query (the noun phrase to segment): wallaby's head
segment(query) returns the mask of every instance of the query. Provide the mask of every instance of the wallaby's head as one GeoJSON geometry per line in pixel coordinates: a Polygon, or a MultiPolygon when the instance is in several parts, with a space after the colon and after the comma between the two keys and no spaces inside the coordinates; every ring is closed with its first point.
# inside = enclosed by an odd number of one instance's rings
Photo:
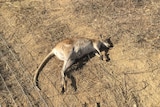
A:
{"type": "Polygon", "coordinates": [[[100,35],[100,36],[100,40],[103,44],[105,46],[109,48],[109,47],[113,47],[113,45],[110,39],[111,37],[105,39],[104,40],[102,35],[100,35]]]}

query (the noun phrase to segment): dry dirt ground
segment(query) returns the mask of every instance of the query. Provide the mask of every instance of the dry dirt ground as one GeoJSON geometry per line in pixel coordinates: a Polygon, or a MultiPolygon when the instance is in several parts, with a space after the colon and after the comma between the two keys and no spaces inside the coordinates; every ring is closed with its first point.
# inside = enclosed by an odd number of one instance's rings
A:
{"type": "Polygon", "coordinates": [[[0,106],[3,107],[66,107],[160,107],[160,36],[160,0],[0,0],[0,106]],[[67,76],[67,91],[63,94],[61,94],[61,77],[60,72],[63,63],[56,58],[52,58],[47,64],[39,76],[39,80],[41,91],[36,90],[33,84],[33,78],[35,71],[45,56],[49,53],[56,43],[66,38],[77,37],[83,37],[98,38],[101,33],[104,39],[110,37],[114,46],[108,52],[110,60],[106,62],[100,60],[92,54],[81,59],[71,67],[67,76]]]}

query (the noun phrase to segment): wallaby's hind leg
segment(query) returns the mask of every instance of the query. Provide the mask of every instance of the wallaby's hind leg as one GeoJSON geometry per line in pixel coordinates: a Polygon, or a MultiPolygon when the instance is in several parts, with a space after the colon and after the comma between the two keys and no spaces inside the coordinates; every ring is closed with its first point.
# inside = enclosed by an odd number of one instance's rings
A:
{"type": "Polygon", "coordinates": [[[66,61],[64,61],[63,67],[61,72],[62,80],[62,85],[61,83],[62,87],[62,92],[63,94],[66,89],[66,83],[65,78],[65,74],[64,74],[67,69],[74,63],[74,60],[69,59],[66,61]]]}

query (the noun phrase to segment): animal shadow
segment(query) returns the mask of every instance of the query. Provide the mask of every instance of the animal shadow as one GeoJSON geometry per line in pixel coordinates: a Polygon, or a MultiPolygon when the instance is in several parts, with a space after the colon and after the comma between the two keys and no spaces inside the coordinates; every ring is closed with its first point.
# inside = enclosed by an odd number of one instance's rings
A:
{"type": "MultiPolygon", "coordinates": [[[[76,80],[74,76],[73,77],[72,72],[76,71],[74,70],[82,69],[91,58],[95,57],[95,55],[96,51],[91,53],[87,55],[85,55],[85,56],[81,58],[76,60],[74,64],[65,72],[65,76],[71,80],[71,85],[74,89],[76,92],[77,89],[76,80]]],[[[103,51],[105,51],[105,55],[107,63],[109,60],[110,60],[108,52],[110,47],[111,48],[113,47],[112,41],[111,43],[110,37],[109,39],[106,39],[106,40],[110,45],[111,46],[108,48],[102,45],[100,49],[101,53],[103,51]]],[[[64,93],[65,92],[62,88],[62,93],[64,93]]]]}

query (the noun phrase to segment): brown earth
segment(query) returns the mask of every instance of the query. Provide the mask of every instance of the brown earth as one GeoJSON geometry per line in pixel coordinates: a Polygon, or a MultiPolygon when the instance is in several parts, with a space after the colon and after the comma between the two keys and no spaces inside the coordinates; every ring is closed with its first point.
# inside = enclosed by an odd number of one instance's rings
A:
{"type": "Polygon", "coordinates": [[[5,107],[30,107],[28,106],[43,107],[47,106],[50,107],[109,107],[160,107],[160,56],[160,0],[1,0],[0,3],[0,81],[0,106],[5,107]],[[39,80],[41,91],[36,90],[33,84],[33,77],[36,69],[43,59],[51,50],[57,42],[69,37],[82,37],[98,38],[101,33],[104,39],[110,37],[114,46],[108,52],[110,60],[107,62],[102,61],[92,55],[88,55],[72,66],[68,75],[67,82],[67,91],[62,95],[60,86],[61,82],[61,77],[60,72],[63,63],[56,58],[52,58],[47,64],[39,76],[39,80]]]}

